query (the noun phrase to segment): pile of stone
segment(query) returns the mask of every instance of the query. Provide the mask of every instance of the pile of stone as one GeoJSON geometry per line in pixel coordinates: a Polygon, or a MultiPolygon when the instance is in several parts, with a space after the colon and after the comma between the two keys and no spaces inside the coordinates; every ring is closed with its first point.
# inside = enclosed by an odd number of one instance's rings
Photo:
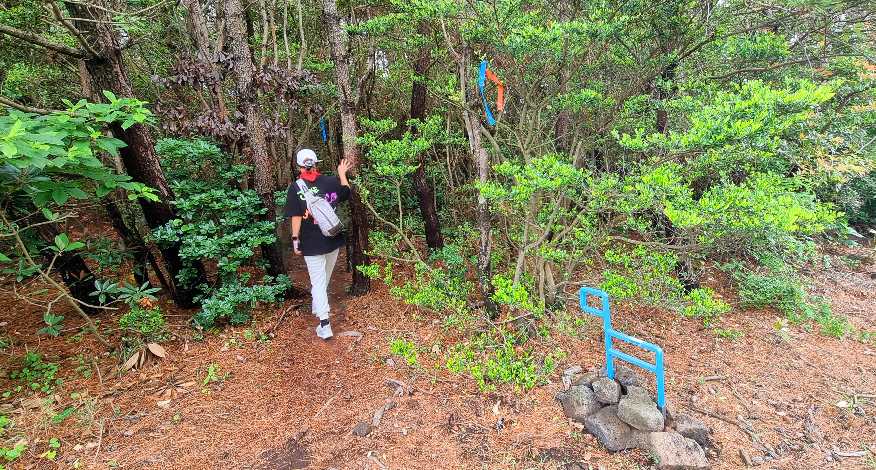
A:
{"type": "Polygon", "coordinates": [[[581,367],[569,368],[564,374],[564,384],[567,390],[555,394],[567,417],[583,423],[588,431],[611,452],[637,448],[647,450],[653,459],[657,470],[702,470],[711,468],[703,448],[714,448],[707,426],[700,420],[690,415],[679,413],[670,403],[666,403],[666,416],[658,407],[656,401],[648,392],[648,384],[644,378],[629,368],[621,366],[615,368],[614,379],[608,379],[604,365],[599,371],[580,374],[581,367]]]}

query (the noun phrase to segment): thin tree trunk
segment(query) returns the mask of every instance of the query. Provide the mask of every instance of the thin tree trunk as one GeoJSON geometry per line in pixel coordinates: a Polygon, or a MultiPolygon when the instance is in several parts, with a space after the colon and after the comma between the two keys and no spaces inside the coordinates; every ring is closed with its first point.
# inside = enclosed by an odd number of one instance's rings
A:
{"type": "MultiPolygon", "coordinates": [[[[331,55],[335,70],[339,99],[343,140],[343,158],[354,159],[353,175],[361,170],[362,148],[355,142],[358,135],[357,117],[358,111],[353,91],[349,65],[349,57],[345,43],[346,33],[341,29],[336,0],[322,0],[324,18],[331,55]]],[[[350,206],[351,218],[348,241],[349,246],[348,251],[353,268],[353,277],[350,294],[355,296],[367,294],[370,290],[370,279],[356,267],[370,265],[370,257],[366,254],[368,249],[369,223],[367,216],[368,211],[361,199],[359,188],[354,185],[351,192],[350,206]]]]}
{"type": "MultiPolygon", "coordinates": [[[[253,179],[254,187],[262,204],[268,210],[259,218],[277,224],[275,195],[275,183],[273,165],[269,157],[264,129],[264,116],[259,106],[257,93],[253,84],[255,69],[250,48],[247,40],[243,9],[240,0],[224,0],[224,6],[227,32],[235,62],[235,67],[238,77],[238,103],[244,114],[249,148],[249,157],[253,167],[253,179]]],[[[268,274],[272,276],[287,274],[278,244],[274,242],[261,245],[262,256],[269,261],[268,274]]],[[[297,288],[294,292],[286,292],[287,296],[298,295],[297,288]]]]}
{"type": "MultiPolygon", "coordinates": [[[[183,0],[181,4],[189,13],[187,25],[187,30],[198,51],[197,60],[203,63],[208,64],[215,76],[219,76],[219,68],[213,59],[214,55],[212,46],[209,39],[209,33],[201,5],[198,0],[183,0]]],[[[220,115],[224,116],[226,112],[224,100],[224,90],[221,82],[217,80],[208,86],[208,90],[212,108],[220,115]]]]}
{"type": "MultiPolygon", "coordinates": [[[[174,198],[154,148],[154,140],[145,124],[136,124],[124,130],[120,124],[111,124],[109,127],[115,137],[125,142],[127,146],[119,150],[126,171],[134,180],[155,189],[159,199],[155,201],[139,198],[147,225],[153,230],[175,219],[175,213],[170,203],[174,198]]],[[[76,27],[88,37],[92,38],[101,51],[101,56],[86,59],[86,67],[93,80],[96,90],[109,90],[119,98],[134,98],[133,88],[125,66],[120,43],[105,11],[69,1],[66,6],[71,15],[84,20],[74,20],[76,27]]],[[[172,296],[181,308],[195,308],[194,297],[200,293],[195,287],[205,278],[203,265],[197,261],[193,266],[197,271],[195,281],[184,287],[176,283],[178,274],[185,268],[179,254],[181,242],[160,248],[165,262],[165,266],[171,276],[172,296]]]]}
{"type": "MultiPolygon", "coordinates": [[[[427,245],[430,250],[439,250],[445,247],[440,223],[435,205],[434,194],[427,180],[425,169],[426,162],[425,153],[420,153],[419,158],[419,165],[412,175],[412,184],[417,195],[421,216],[423,220],[427,245]]],[[[412,88],[411,99],[410,117],[421,121],[425,118],[426,98],[426,89],[425,82],[430,63],[430,46],[424,46],[419,50],[417,59],[414,65],[414,80],[412,88]]],[[[428,26],[424,24],[420,29],[419,34],[428,34],[428,26]]]]}
{"type": "MultiPolygon", "coordinates": [[[[472,61],[473,53],[471,46],[466,46],[461,58],[460,69],[460,79],[463,92],[462,101],[463,119],[465,123],[477,179],[480,184],[487,184],[489,172],[489,156],[487,151],[484,147],[480,121],[478,117],[468,106],[468,96],[477,96],[477,91],[473,84],[473,77],[470,65],[472,61]]],[[[476,209],[476,220],[479,230],[479,249],[477,257],[476,272],[479,286],[485,310],[491,318],[496,318],[498,314],[498,308],[493,300],[494,288],[491,282],[491,246],[492,240],[491,215],[487,199],[479,193],[476,209]]]]}

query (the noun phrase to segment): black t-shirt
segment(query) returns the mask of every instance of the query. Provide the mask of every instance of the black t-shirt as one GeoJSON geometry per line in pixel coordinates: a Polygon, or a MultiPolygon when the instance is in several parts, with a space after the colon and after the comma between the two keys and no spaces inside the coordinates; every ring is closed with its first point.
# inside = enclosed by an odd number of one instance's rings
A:
{"type": "MultiPolygon", "coordinates": [[[[304,256],[314,256],[327,254],[347,244],[342,233],[334,237],[326,237],[322,233],[308,209],[305,197],[295,180],[289,188],[284,213],[285,217],[301,216],[303,218],[299,235],[299,249],[304,256]]],[[[330,203],[333,208],[337,208],[338,204],[349,199],[350,195],[350,188],[341,184],[337,177],[323,175],[317,175],[315,182],[303,181],[314,196],[323,198],[330,203]]]]}

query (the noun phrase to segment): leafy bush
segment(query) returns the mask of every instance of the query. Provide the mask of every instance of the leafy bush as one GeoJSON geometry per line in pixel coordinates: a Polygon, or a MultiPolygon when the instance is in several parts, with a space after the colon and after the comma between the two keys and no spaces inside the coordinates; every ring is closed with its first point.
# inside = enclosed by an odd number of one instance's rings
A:
{"type": "Polygon", "coordinates": [[[122,328],[139,333],[143,336],[146,343],[152,342],[155,336],[163,331],[168,327],[159,306],[134,304],[129,311],[119,319],[119,324],[122,328]]]}
{"type": "Polygon", "coordinates": [[[447,315],[447,321],[453,326],[458,326],[461,320],[470,318],[470,310],[467,305],[466,297],[472,292],[474,284],[463,277],[452,275],[453,270],[435,269],[424,263],[419,263],[414,266],[414,278],[407,278],[404,283],[398,286],[393,283],[393,263],[389,262],[383,270],[383,275],[379,264],[364,268],[360,268],[365,274],[372,278],[380,279],[388,285],[390,293],[396,298],[401,299],[407,304],[414,305],[447,315]]]}
{"type": "Polygon", "coordinates": [[[457,374],[466,372],[476,381],[482,391],[495,390],[495,383],[510,383],[519,387],[528,388],[546,383],[547,377],[553,374],[558,360],[565,358],[565,352],[560,349],[540,357],[532,347],[519,347],[513,336],[510,337],[501,332],[504,340],[498,343],[486,334],[476,335],[471,342],[454,346],[446,357],[445,366],[449,372],[457,374]]]}
{"type": "Polygon", "coordinates": [[[764,275],[738,268],[734,274],[739,281],[740,288],[739,293],[741,306],[759,308],[771,306],[784,313],[788,320],[795,324],[805,324],[810,321],[814,321],[822,326],[822,333],[842,339],[846,334],[855,330],[845,317],[836,315],[832,312],[828,303],[819,297],[810,295],[805,289],[805,284],[801,278],[788,270],[778,270],[773,273],[764,275]]]}
{"type": "Polygon", "coordinates": [[[653,251],[644,246],[638,246],[632,250],[625,252],[612,249],[606,251],[605,258],[611,267],[605,271],[605,281],[601,284],[600,289],[608,293],[614,301],[627,299],[638,298],[655,305],[668,305],[671,299],[677,298],[681,291],[681,284],[671,275],[679,259],[673,254],[653,251]]]}
{"type": "Polygon", "coordinates": [[[204,293],[196,299],[202,303],[202,310],[195,315],[193,321],[199,328],[210,328],[217,319],[224,318],[235,324],[249,322],[251,309],[259,302],[275,302],[278,296],[292,286],[288,277],[282,274],[276,278],[265,276],[258,281],[253,281],[250,273],[240,269],[252,262],[256,247],[275,242],[274,223],[256,220],[265,212],[255,191],[231,188],[221,183],[211,189],[205,182],[192,179],[206,174],[206,178],[224,182],[244,179],[249,167],[224,163],[218,148],[203,141],[185,141],[164,139],[159,147],[165,161],[181,163],[199,159],[210,164],[187,163],[174,174],[182,179],[173,181],[172,186],[178,197],[175,202],[178,218],[155,230],[153,235],[158,242],[164,244],[181,243],[180,256],[190,268],[196,261],[214,261],[217,269],[213,283],[194,278],[194,268],[185,269],[181,272],[179,281],[184,285],[195,284],[204,293]]]}
{"type": "Polygon", "coordinates": [[[717,317],[730,310],[730,305],[717,298],[713,290],[707,287],[704,287],[693,290],[683,297],[691,303],[684,308],[683,315],[691,317],[698,318],[703,320],[704,326],[708,327],[717,317]]]}
{"type": "Polygon", "coordinates": [[[34,391],[40,390],[45,393],[49,393],[53,391],[55,387],[63,383],[63,379],[57,379],[55,376],[59,369],[58,365],[54,363],[47,363],[43,362],[41,353],[35,352],[28,352],[22,359],[24,367],[20,370],[14,371],[10,374],[11,378],[20,380],[25,382],[28,388],[34,391]]]}

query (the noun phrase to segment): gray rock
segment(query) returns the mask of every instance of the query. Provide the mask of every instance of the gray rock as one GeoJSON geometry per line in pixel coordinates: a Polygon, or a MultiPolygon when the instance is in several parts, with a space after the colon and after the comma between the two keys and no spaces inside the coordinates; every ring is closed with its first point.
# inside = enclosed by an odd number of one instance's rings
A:
{"type": "Polygon", "coordinates": [[[640,430],[652,432],[657,431],[663,431],[665,426],[663,414],[649,396],[634,392],[623,397],[618,404],[618,417],[626,423],[635,428],[640,430]]]}
{"type": "Polygon", "coordinates": [[[368,423],[364,422],[359,422],[354,428],[352,432],[357,436],[364,437],[371,433],[372,428],[368,423]]]}
{"type": "Polygon", "coordinates": [[[589,417],[584,421],[587,429],[591,434],[611,452],[616,452],[628,448],[631,439],[631,428],[617,417],[617,406],[610,406],[602,409],[589,417]]]}
{"type": "Polygon", "coordinates": [[[676,431],[686,438],[694,440],[703,447],[714,447],[709,435],[709,431],[707,425],[699,419],[687,414],[679,413],[676,418],[676,431]]]}
{"type": "Polygon", "coordinates": [[[631,427],[631,432],[628,439],[627,448],[630,449],[635,448],[645,450],[647,449],[647,439],[650,433],[646,431],[639,430],[631,427]]]}
{"type": "MultiPolygon", "coordinates": [[[[625,392],[628,386],[639,386],[644,388],[648,387],[649,383],[647,379],[633,370],[625,366],[616,364],[614,368],[614,380],[618,382],[623,388],[625,392]]],[[[607,370],[606,366],[602,366],[597,373],[601,377],[607,377],[607,370]]]]}
{"type": "Polygon", "coordinates": [[[371,426],[375,428],[379,427],[384,413],[385,409],[384,407],[381,407],[376,410],[374,415],[373,418],[371,426]]]}
{"type": "Polygon", "coordinates": [[[655,461],[655,469],[660,470],[706,470],[711,468],[702,448],[693,439],[688,439],[679,434],[662,432],[654,432],[648,435],[646,444],[647,450],[655,461]]]}
{"type": "Polygon", "coordinates": [[[617,404],[620,398],[621,392],[620,384],[613,380],[606,377],[600,377],[591,383],[594,394],[598,402],[605,404],[612,405],[617,404]]]}
{"type": "Polygon", "coordinates": [[[565,369],[562,375],[565,376],[570,376],[574,375],[579,374],[582,372],[582,367],[578,365],[565,369]]]}
{"type": "Polygon", "coordinates": [[[574,381],[572,385],[582,385],[591,388],[592,382],[596,380],[598,377],[597,373],[592,371],[584,374],[574,381]]]}
{"type": "Polygon", "coordinates": [[[567,392],[556,392],[554,396],[562,405],[565,415],[569,418],[584,422],[586,417],[598,411],[601,407],[592,391],[588,388],[584,386],[574,386],[567,392]]]}
{"type": "Polygon", "coordinates": [[[636,386],[627,387],[625,396],[622,398],[638,401],[650,401],[656,404],[648,391],[644,388],[636,386]]]}

